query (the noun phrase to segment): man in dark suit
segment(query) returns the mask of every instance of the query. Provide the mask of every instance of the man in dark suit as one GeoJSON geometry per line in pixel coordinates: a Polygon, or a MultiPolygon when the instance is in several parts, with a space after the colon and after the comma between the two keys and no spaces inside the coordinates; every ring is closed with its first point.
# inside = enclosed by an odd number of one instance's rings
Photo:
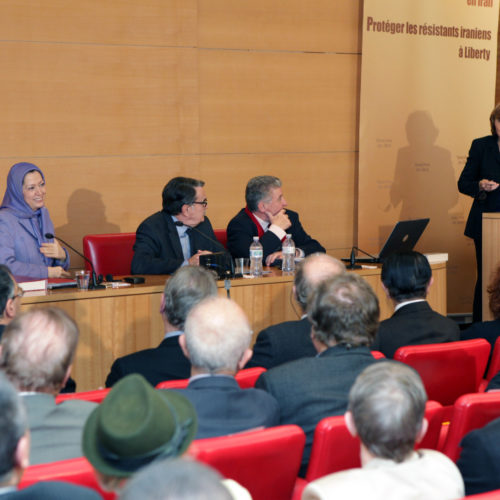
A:
{"type": "Polygon", "coordinates": [[[247,317],[239,305],[228,299],[213,296],[204,300],[192,309],[186,320],[184,335],[179,338],[179,342],[185,354],[192,362],[191,375],[188,387],[178,391],[192,403],[198,416],[198,426],[197,439],[231,434],[247,430],[278,425],[279,421],[279,410],[277,401],[266,392],[256,389],[241,389],[233,376],[242,368],[253,352],[249,349],[252,333],[247,317]]]}
{"type": "Polygon", "coordinates": [[[63,310],[52,307],[31,309],[19,315],[6,327],[2,339],[0,361],[0,367],[20,393],[27,412],[30,435],[30,455],[32,465],[73,458],[82,456],[81,443],[81,434],[86,418],[97,405],[93,403],[75,399],[56,404],[55,398],[68,379],[77,346],[79,333],[77,325],[63,310]]]}
{"type": "Polygon", "coordinates": [[[285,210],[287,203],[282,193],[281,182],[277,177],[269,176],[259,176],[251,179],[246,186],[245,198],[247,206],[238,213],[229,223],[227,229],[227,244],[229,252],[236,258],[249,256],[249,249],[254,236],[258,236],[263,248],[263,259],[266,265],[270,265],[277,259],[282,259],[281,245],[286,233],[291,234],[296,247],[296,257],[303,257],[312,253],[326,251],[319,242],[311,238],[305,231],[300,223],[298,214],[290,210],[285,210]]]}
{"type": "Polygon", "coordinates": [[[190,374],[190,362],[184,355],[179,344],[179,337],[182,333],[187,315],[191,308],[206,297],[217,295],[217,286],[213,273],[202,267],[185,266],[177,270],[166,282],[160,310],[164,324],[165,336],[159,346],[129,354],[115,360],[106,379],[106,387],[111,387],[120,379],[131,373],[140,373],[154,386],[163,381],[167,380],[188,378],[190,374]]]}
{"type": "Polygon", "coordinates": [[[15,389],[10,383],[4,374],[0,372],[0,499],[5,500],[11,499],[24,500],[65,500],[70,498],[76,500],[97,500],[101,498],[98,493],[89,489],[66,483],[47,481],[39,482],[22,490],[16,490],[25,469],[29,464],[29,434],[25,409],[15,389]]]}
{"type": "Polygon", "coordinates": [[[8,267],[2,264],[0,267],[0,339],[1,339],[5,326],[11,322],[19,311],[21,303],[21,297],[23,296],[23,292],[16,282],[8,267]]]}
{"type": "Polygon", "coordinates": [[[203,181],[184,177],[177,177],[170,180],[165,187],[162,194],[163,210],[152,215],[142,222],[137,230],[131,269],[132,274],[171,274],[180,267],[187,265],[198,266],[200,255],[224,250],[221,244],[217,243],[210,221],[205,215],[208,201],[205,194],[203,181]]]}
{"type": "Polygon", "coordinates": [[[306,444],[302,461],[301,474],[305,473],[310,454],[314,431],[318,422],[328,416],[343,414],[347,410],[348,393],[358,374],[367,366],[375,362],[368,347],[372,341],[378,326],[379,310],[378,299],[369,285],[360,276],[353,274],[343,274],[323,281],[313,293],[308,303],[307,312],[312,325],[311,334],[312,341],[318,353],[316,357],[299,359],[274,368],[262,374],[257,381],[256,387],[266,390],[277,399],[280,407],[280,424],[298,424],[306,434],[306,444]]]}
{"type": "Polygon", "coordinates": [[[463,439],[461,443],[462,450],[458,460],[457,465],[462,475],[465,485],[465,495],[472,495],[493,490],[500,489],[500,450],[498,446],[500,439],[500,418],[492,421],[482,428],[474,430],[467,434],[463,439]]]}
{"type": "Polygon", "coordinates": [[[384,261],[381,274],[382,285],[388,296],[395,305],[395,311],[392,317],[381,322],[372,349],[381,351],[388,358],[392,358],[398,348],[407,345],[431,344],[461,340],[458,323],[432,310],[426,300],[427,293],[433,281],[431,268],[426,257],[418,252],[412,251],[392,254],[384,261]]]}
{"type": "Polygon", "coordinates": [[[284,322],[268,327],[260,332],[253,347],[253,355],[245,367],[261,366],[267,369],[304,357],[314,357],[317,353],[311,339],[311,324],[306,315],[307,300],[316,286],[325,279],[345,272],[345,266],[341,261],[322,253],[317,253],[308,256],[297,265],[294,280],[293,293],[303,313],[301,320],[284,322]]]}

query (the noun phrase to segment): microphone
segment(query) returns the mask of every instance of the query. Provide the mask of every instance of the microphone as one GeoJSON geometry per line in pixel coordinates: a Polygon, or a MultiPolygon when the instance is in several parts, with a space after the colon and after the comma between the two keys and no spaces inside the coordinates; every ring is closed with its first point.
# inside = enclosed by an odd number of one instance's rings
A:
{"type": "Polygon", "coordinates": [[[45,238],[50,239],[56,239],[61,242],[72,250],[90,264],[92,271],[92,280],[89,285],[89,289],[104,289],[106,286],[99,284],[97,278],[96,280],[96,275],[94,266],[90,259],[89,259],[84,255],[69,244],[67,242],[51,233],[45,233],[45,238]]]}
{"type": "MultiPolygon", "coordinates": [[[[235,272],[233,259],[225,247],[217,240],[212,238],[201,231],[195,227],[189,226],[178,220],[173,223],[178,227],[185,226],[195,231],[220,248],[223,253],[229,256],[229,260],[231,269],[230,268],[231,277],[234,277],[235,272]]],[[[228,270],[225,270],[226,275],[227,274],[228,270]]]]}
{"type": "Polygon", "coordinates": [[[356,247],[352,247],[351,253],[349,261],[349,265],[346,266],[346,269],[352,270],[353,269],[361,269],[361,266],[356,264],[356,258],[355,251],[356,247]]]}

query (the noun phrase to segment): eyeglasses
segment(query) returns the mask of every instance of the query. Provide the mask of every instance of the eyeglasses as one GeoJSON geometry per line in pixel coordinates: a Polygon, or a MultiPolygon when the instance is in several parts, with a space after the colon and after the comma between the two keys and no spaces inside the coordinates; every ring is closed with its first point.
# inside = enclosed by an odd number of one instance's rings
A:
{"type": "Polygon", "coordinates": [[[24,291],[23,289],[19,287],[18,290],[18,292],[11,297],[14,301],[17,297],[21,298],[23,297],[25,292],[24,291]]]}
{"type": "Polygon", "coordinates": [[[202,201],[193,201],[192,204],[196,204],[203,205],[204,208],[206,208],[208,204],[208,200],[206,199],[202,201]]]}

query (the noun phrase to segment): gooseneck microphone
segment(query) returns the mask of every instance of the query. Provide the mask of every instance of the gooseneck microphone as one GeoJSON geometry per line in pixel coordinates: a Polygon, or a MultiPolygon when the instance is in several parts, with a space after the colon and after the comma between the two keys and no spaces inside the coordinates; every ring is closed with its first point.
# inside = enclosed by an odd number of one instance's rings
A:
{"type": "MultiPolygon", "coordinates": [[[[228,256],[231,268],[229,272],[232,274],[228,277],[234,277],[235,272],[234,269],[234,264],[233,260],[231,256],[225,247],[217,240],[212,238],[201,231],[195,227],[189,226],[178,219],[177,221],[174,221],[174,224],[179,227],[185,226],[195,231],[220,248],[222,252],[228,256]]],[[[224,270],[227,275],[228,270],[224,270]]]]}
{"type": "Polygon", "coordinates": [[[92,279],[89,285],[89,289],[104,289],[106,286],[99,284],[97,279],[94,266],[91,260],[87,258],[87,257],[77,250],[67,242],[51,233],[45,233],[45,238],[50,239],[56,239],[61,242],[72,250],[90,264],[92,271],[92,279]]]}

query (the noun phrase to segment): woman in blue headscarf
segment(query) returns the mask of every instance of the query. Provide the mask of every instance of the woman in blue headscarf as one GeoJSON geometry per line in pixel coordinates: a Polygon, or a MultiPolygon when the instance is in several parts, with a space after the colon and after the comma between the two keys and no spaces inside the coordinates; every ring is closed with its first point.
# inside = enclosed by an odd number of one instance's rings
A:
{"type": "Polygon", "coordinates": [[[68,277],[69,257],[68,253],[56,240],[46,238],[46,233],[54,234],[54,227],[48,211],[45,207],[45,179],[41,170],[34,164],[23,162],[12,165],[7,178],[7,188],[0,209],[0,263],[8,266],[14,275],[35,278],[47,278],[68,277]]]}

